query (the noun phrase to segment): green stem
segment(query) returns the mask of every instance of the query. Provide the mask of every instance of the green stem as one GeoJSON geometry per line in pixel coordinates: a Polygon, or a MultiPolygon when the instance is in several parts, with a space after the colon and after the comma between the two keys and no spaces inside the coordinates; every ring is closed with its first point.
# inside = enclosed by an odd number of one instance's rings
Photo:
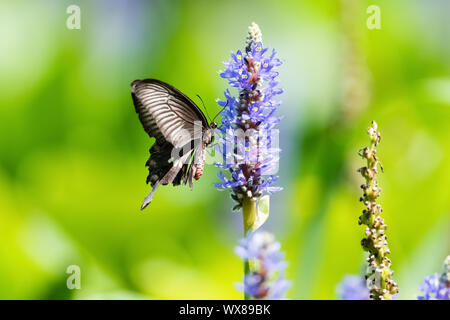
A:
{"type": "Polygon", "coordinates": [[[257,212],[256,201],[251,198],[247,197],[244,197],[242,206],[243,210],[244,235],[245,237],[251,229],[256,219],[257,212]]]}
{"type": "MultiPolygon", "coordinates": [[[[244,197],[242,207],[243,214],[244,236],[246,237],[250,231],[256,219],[257,209],[256,205],[256,201],[248,197],[244,197]]],[[[247,258],[244,261],[244,274],[247,275],[251,274],[250,262],[247,258]]],[[[245,286],[244,289],[244,300],[250,300],[250,295],[245,292],[245,286]]]]}

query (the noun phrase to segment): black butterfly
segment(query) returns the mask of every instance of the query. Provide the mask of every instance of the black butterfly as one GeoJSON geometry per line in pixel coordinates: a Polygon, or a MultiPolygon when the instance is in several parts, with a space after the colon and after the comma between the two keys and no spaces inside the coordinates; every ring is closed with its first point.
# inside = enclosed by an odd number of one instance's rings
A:
{"type": "Polygon", "coordinates": [[[132,96],[135,109],[144,128],[150,137],[155,137],[156,141],[150,148],[150,157],[146,163],[149,173],[146,183],[151,183],[152,189],[143,202],[141,210],[148,206],[152,200],[154,194],[159,185],[173,184],[174,186],[189,182],[190,187],[193,188],[193,179],[200,179],[204,167],[206,147],[213,142],[214,129],[218,126],[215,122],[208,123],[206,117],[197,105],[189,98],[177,89],[167,83],[154,79],[144,79],[131,82],[132,96]]]}

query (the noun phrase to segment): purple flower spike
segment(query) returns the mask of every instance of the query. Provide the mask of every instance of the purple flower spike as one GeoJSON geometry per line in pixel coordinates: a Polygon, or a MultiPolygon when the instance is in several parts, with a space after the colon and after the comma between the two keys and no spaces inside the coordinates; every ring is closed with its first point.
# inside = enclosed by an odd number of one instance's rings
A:
{"type": "Polygon", "coordinates": [[[426,277],[423,283],[418,287],[423,294],[424,295],[418,296],[418,300],[450,300],[450,255],[445,259],[442,273],[440,275],[436,273],[432,275],[426,277]]]}
{"type": "Polygon", "coordinates": [[[443,281],[439,274],[436,273],[426,277],[423,283],[418,287],[423,294],[424,295],[418,296],[418,300],[450,300],[450,286],[449,281],[443,281]]]}
{"type": "Polygon", "coordinates": [[[341,283],[338,285],[337,290],[338,296],[340,300],[369,300],[369,291],[364,280],[364,277],[355,275],[346,275],[341,283]]]}
{"type": "Polygon", "coordinates": [[[217,102],[222,108],[222,125],[218,128],[219,138],[219,151],[222,155],[223,162],[215,164],[224,170],[227,176],[226,181],[223,174],[218,177],[223,181],[214,185],[219,189],[231,189],[233,198],[237,203],[234,209],[242,208],[244,197],[257,201],[264,193],[269,194],[282,189],[272,185],[277,179],[276,173],[278,168],[278,155],[280,151],[278,147],[278,131],[273,127],[281,120],[274,114],[281,102],[273,98],[282,93],[282,89],[277,87],[278,83],[276,79],[278,72],[274,70],[281,65],[281,61],[275,57],[276,51],[268,52],[268,48],[264,48],[259,27],[254,23],[250,26],[245,51],[239,50],[231,53],[231,59],[223,63],[226,69],[220,73],[221,77],[228,80],[229,86],[238,90],[237,98],[233,96],[227,88],[224,94],[226,99],[217,102]]]}
{"type": "Polygon", "coordinates": [[[243,285],[236,286],[247,295],[250,295],[252,299],[264,299],[275,300],[284,299],[284,295],[286,291],[290,286],[290,282],[284,279],[282,272],[287,266],[287,262],[283,261],[284,256],[280,249],[280,243],[275,241],[274,235],[267,232],[256,232],[243,239],[240,240],[239,245],[235,247],[235,253],[243,259],[252,261],[256,268],[244,276],[243,285]]]}

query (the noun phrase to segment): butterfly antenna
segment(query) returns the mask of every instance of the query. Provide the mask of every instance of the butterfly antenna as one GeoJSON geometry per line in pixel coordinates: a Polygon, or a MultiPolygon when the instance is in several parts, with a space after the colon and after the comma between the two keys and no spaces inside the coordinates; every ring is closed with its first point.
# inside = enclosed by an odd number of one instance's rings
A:
{"type": "Polygon", "coordinates": [[[226,105],[217,113],[213,119],[213,122],[217,117],[227,106],[229,101],[227,99],[226,105]]]}
{"type": "Polygon", "coordinates": [[[203,110],[204,109],[209,121],[211,120],[211,119],[208,113],[207,108],[206,108],[202,98],[201,98],[199,94],[197,94],[197,96],[201,101],[203,106],[203,110]]]}

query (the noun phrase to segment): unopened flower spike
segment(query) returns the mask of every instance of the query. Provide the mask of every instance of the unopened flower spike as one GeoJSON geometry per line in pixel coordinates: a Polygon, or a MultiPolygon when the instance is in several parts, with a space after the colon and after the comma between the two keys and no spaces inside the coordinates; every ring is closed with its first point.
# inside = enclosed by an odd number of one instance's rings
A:
{"type": "Polygon", "coordinates": [[[361,244],[364,250],[370,254],[367,260],[368,264],[366,272],[366,282],[370,292],[370,298],[375,300],[392,299],[392,296],[398,292],[398,287],[392,278],[393,272],[390,268],[391,262],[387,256],[390,252],[387,241],[387,237],[385,233],[387,227],[384,220],[381,216],[382,210],[381,205],[376,202],[381,192],[377,180],[379,161],[376,155],[376,147],[379,143],[381,138],[376,122],[374,120],[368,129],[368,133],[370,138],[370,146],[359,151],[360,156],[367,161],[367,165],[357,170],[365,179],[365,184],[361,185],[363,191],[363,195],[360,199],[366,207],[359,219],[359,225],[363,224],[367,226],[365,232],[366,237],[362,239],[361,244]]]}

